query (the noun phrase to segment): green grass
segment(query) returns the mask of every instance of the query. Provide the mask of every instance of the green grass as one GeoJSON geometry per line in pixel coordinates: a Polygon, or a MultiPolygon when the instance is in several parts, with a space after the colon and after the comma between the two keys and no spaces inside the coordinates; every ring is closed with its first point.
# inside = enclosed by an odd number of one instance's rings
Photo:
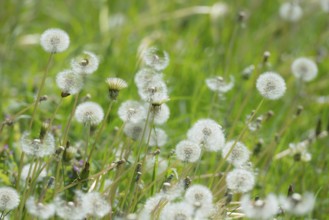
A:
{"type": "MultiPolygon", "coordinates": [[[[303,2],[304,15],[298,23],[290,23],[282,20],[277,12],[282,1],[224,1],[229,8],[228,14],[214,21],[206,14],[191,13],[181,17],[182,10],[195,6],[212,6],[214,1],[95,1],[41,1],[37,0],[27,1],[3,1],[0,11],[1,28],[0,33],[0,104],[1,110],[0,121],[4,121],[8,116],[13,115],[31,103],[41,80],[49,56],[37,42],[30,44],[23,43],[29,35],[41,34],[45,30],[52,27],[57,27],[67,31],[71,40],[69,50],[54,56],[42,95],[48,95],[48,101],[40,103],[32,133],[38,133],[42,122],[51,117],[60,97],[60,91],[56,86],[55,79],[57,72],[70,67],[70,60],[84,50],[90,50],[101,57],[99,69],[93,75],[89,76],[80,97],[90,94],[91,100],[100,104],[105,110],[109,103],[106,81],[106,77],[120,77],[128,82],[129,87],[121,92],[110,114],[109,120],[92,159],[91,175],[100,171],[99,164],[106,151],[109,163],[115,161],[113,153],[109,148],[115,135],[114,127],[119,127],[123,124],[117,116],[117,109],[123,101],[130,99],[140,100],[134,81],[134,75],[141,66],[138,51],[141,45],[154,46],[167,51],[170,56],[170,63],[164,74],[170,93],[169,107],[171,112],[169,121],[163,126],[169,137],[168,144],[161,149],[160,156],[167,157],[179,141],[185,139],[187,130],[199,119],[210,117],[222,125],[227,137],[237,138],[244,127],[246,118],[262,99],[255,87],[255,80],[260,73],[270,70],[280,73],[287,82],[287,92],[282,99],[275,101],[265,100],[257,115],[265,114],[270,110],[275,113],[257,132],[246,132],[242,140],[252,151],[260,139],[264,140],[260,156],[254,156],[250,159],[258,171],[257,186],[252,192],[253,196],[265,196],[269,193],[286,194],[289,186],[293,185],[296,192],[314,192],[317,196],[316,207],[309,217],[315,219],[326,219],[329,211],[328,177],[329,141],[328,137],[314,141],[309,148],[312,158],[311,162],[296,162],[289,156],[270,162],[274,155],[288,148],[289,143],[296,143],[306,139],[310,130],[315,129],[318,119],[321,119],[323,131],[329,128],[329,103],[318,103],[316,97],[328,95],[329,76],[329,44],[328,13],[323,12],[315,3],[303,2]],[[289,68],[294,59],[302,56],[311,57],[317,61],[319,72],[316,80],[304,84],[301,92],[289,68]],[[225,95],[225,100],[213,99],[213,93],[206,87],[205,78],[218,75],[227,77],[232,74],[235,79],[235,87],[225,95]],[[124,16],[125,21],[120,27],[111,27],[107,24],[118,12],[124,16]],[[257,67],[250,79],[244,79],[241,73],[243,69],[252,64],[257,67]],[[264,51],[270,51],[269,66],[261,67],[264,51]],[[243,25],[237,22],[237,16],[240,11],[246,12],[246,19],[243,25]],[[305,108],[299,117],[293,118],[299,104],[305,108]],[[275,142],[275,136],[280,132],[279,141],[275,142]]],[[[14,185],[20,156],[19,140],[22,133],[28,129],[32,108],[12,125],[4,127],[0,137],[1,168],[0,185],[14,185]],[[5,145],[15,152],[11,159],[2,152],[5,145]]],[[[199,167],[198,174],[212,174],[220,162],[213,153],[205,153],[199,167]]],[[[58,113],[55,118],[54,125],[64,125],[70,113],[74,97],[69,97],[64,99],[58,113]]],[[[83,140],[83,127],[74,120],[68,136],[73,143],[83,140]]],[[[124,198],[128,178],[119,183],[120,199],[124,198]]],[[[177,168],[179,175],[183,165],[173,158],[171,168],[177,168]]],[[[210,179],[198,179],[196,175],[192,180],[206,185],[210,183],[210,179]]],[[[145,185],[150,184],[152,176],[142,176],[145,185]]],[[[146,194],[140,198],[139,208],[150,195],[146,194]]],[[[115,178],[116,172],[112,171],[107,174],[109,178],[115,178]]],[[[124,136],[122,141],[129,141],[124,136]]]]}

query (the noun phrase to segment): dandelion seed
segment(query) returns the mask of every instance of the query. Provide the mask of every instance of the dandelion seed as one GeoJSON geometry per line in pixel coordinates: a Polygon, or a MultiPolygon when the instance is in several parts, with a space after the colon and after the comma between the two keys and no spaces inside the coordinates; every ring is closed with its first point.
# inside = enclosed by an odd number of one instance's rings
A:
{"type": "Polygon", "coordinates": [[[46,133],[42,139],[32,139],[30,136],[30,132],[24,132],[22,136],[20,141],[22,149],[22,151],[28,155],[39,157],[42,157],[50,155],[54,153],[55,151],[55,140],[54,136],[50,133],[46,133]]]}
{"type": "Polygon", "coordinates": [[[186,203],[182,202],[178,203],[175,203],[169,204],[166,206],[164,208],[161,213],[160,218],[160,220],[170,220],[168,219],[175,220],[192,220],[193,213],[193,209],[192,206],[186,203]]]}
{"type": "MultiPolygon", "coordinates": [[[[29,172],[30,170],[30,176],[29,176],[31,179],[31,174],[32,174],[34,169],[37,164],[35,163],[31,163],[24,165],[24,167],[22,168],[21,175],[21,179],[22,183],[26,183],[27,177],[28,179],[29,172]]],[[[47,175],[47,172],[44,168],[40,173],[37,178],[37,182],[41,182],[47,175]]]]}
{"type": "Polygon", "coordinates": [[[316,63],[310,59],[302,57],[297,59],[292,63],[291,69],[293,74],[297,79],[301,79],[303,81],[307,82],[312,80],[317,76],[318,70],[316,63]]]}
{"type": "Polygon", "coordinates": [[[263,97],[267,99],[274,100],[281,98],[284,94],[286,90],[286,85],[284,79],[278,74],[274,72],[265,72],[258,77],[256,84],[257,89],[263,97]]]}
{"type": "Polygon", "coordinates": [[[75,116],[78,122],[83,123],[81,124],[95,126],[99,124],[103,119],[104,117],[104,113],[102,107],[98,104],[94,102],[85,102],[78,105],[75,112],[75,116]]]}
{"type": "Polygon", "coordinates": [[[250,153],[247,147],[242,143],[240,142],[230,141],[226,143],[226,144],[222,151],[222,156],[224,159],[225,157],[227,161],[237,167],[241,166],[249,160],[250,153]],[[236,145],[233,147],[234,143],[236,145]],[[230,148],[234,147],[233,148],[233,149],[230,148]]]}
{"type": "Polygon", "coordinates": [[[19,204],[20,200],[19,195],[16,190],[10,187],[0,187],[0,211],[2,212],[11,210],[16,208],[19,204]]]}
{"type": "Polygon", "coordinates": [[[118,110],[118,114],[121,120],[125,122],[128,122],[137,123],[145,119],[147,114],[146,110],[142,104],[140,102],[136,101],[129,100],[123,103],[122,103],[118,110]]]}
{"type": "Polygon", "coordinates": [[[108,85],[109,91],[109,95],[112,100],[116,100],[118,95],[120,91],[121,90],[129,86],[128,85],[123,79],[117,78],[111,77],[113,78],[107,78],[106,82],[108,85]]]}
{"type": "Polygon", "coordinates": [[[153,47],[146,49],[142,54],[142,58],[146,65],[158,71],[161,71],[167,67],[169,63],[169,56],[167,52],[165,51],[161,51],[158,49],[154,47],[153,47]]]}
{"type": "Polygon", "coordinates": [[[87,51],[84,51],[82,54],[75,58],[71,60],[71,66],[73,71],[82,74],[87,74],[89,75],[95,72],[98,68],[99,64],[99,60],[95,54],[91,52],[87,51]]]}
{"type": "Polygon", "coordinates": [[[285,20],[290,22],[294,22],[299,21],[303,14],[303,11],[299,4],[295,3],[288,2],[284,2],[280,7],[279,13],[281,18],[285,20]]]}
{"type": "Polygon", "coordinates": [[[71,70],[65,70],[57,74],[56,81],[57,85],[62,91],[62,97],[67,97],[65,96],[77,94],[82,89],[84,82],[82,76],[78,74],[71,70]]]}
{"type": "Polygon", "coordinates": [[[53,53],[57,53],[65,51],[68,47],[70,43],[70,40],[68,34],[64,31],[60,29],[53,28],[45,31],[41,36],[40,41],[41,45],[46,52],[53,53]]]}
{"type": "Polygon", "coordinates": [[[221,127],[218,123],[211,119],[201,119],[196,122],[188,132],[188,134],[187,132],[188,140],[192,141],[198,144],[208,151],[218,151],[222,149],[224,145],[225,141],[225,139],[224,134],[221,127]]]}
{"type": "Polygon", "coordinates": [[[249,171],[243,169],[235,168],[235,169],[229,172],[226,177],[227,188],[231,190],[235,193],[236,193],[240,192],[245,193],[253,189],[253,188],[255,184],[255,177],[253,173],[249,171]]]}
{"type": "Polygon", "coordinates": [[[206,79],[206,84],[207,86],[210,90],[218,93],[221,94],[225,93],[229,91],[233,88],[234,84],[234,78],[231,74],[230,78],[230,82],[225,82],[225,80],[220,76],[209,78],[206,79]]]}
{"type": "Polygon", "coordinates": [[[156,129],[152,129],[150,139],[148,144],[150,145],[148,146],[154,146],[161,147],[165,145],[167,143],[168,137],[165,131],[159,128],[154,128],[156,129]]]}
{"type": "Polygon", "coordinates": [[[167,104],[163,103],[159,105],[152,105],[152,109],[151,111],[154,123],[158,125],[164,124],[169,118],[170,114],[170,110],[167,104]]]}
{"type": "Polygon", "coordinates": [[[241,203],[241,208],[243,212],[248,218],[257,219],[272,219],[279,211],[279,204],[275,195],[271,194],[269,194],[264,201],[260,199],[256,200],[255,201],[251,200],[249,195],[243,195],[240,201],[241,203]]]}
{"type": "Polygon", "coordinates": [[[51,203],[47,204],[39,202],[32,196],[28,198],[26,202],[26,208],[28,213],[33,216],[39,219],[48,219],[55,215],[55,205],[51,203]]]}
{"type": "Polygon", "coordinates": [[[212,204],[213,196],[211,191],[206,187],[202,185],[200,185],[196,184],[188,188],[185,194],[185,201],[190,204],[198,208],[201,208],[210,204],[212,204]]]}
{"type": "Polygon", "coordinates": [[[111,208],[108,202],[103,198],[99,192],[89,192],[83,196],[83,203],[87,206],[89,211],[88,214],[98,218],[102,218],[110,212],[111,208]]]}
{"type": "Polygon", "coordinates": [[[297,193],[293,193],[292,195],[288,197],[282,196],[279,197],[279,202],[282,208],[286,211],[295,215],[301,216],[306,214],[312,211],[314,207],[315,203],[315,198],[313,194],[308,192],[303,195],[297,193]]]}
{"type": "Polygon", "coordinates": [[[176,145],[176,149],[175,151],[178,159],[185,162],[196,162],[200,157],[201,153],[201,149],[198,145],[193,142],[187,140],[183,140],[176,145]]]}

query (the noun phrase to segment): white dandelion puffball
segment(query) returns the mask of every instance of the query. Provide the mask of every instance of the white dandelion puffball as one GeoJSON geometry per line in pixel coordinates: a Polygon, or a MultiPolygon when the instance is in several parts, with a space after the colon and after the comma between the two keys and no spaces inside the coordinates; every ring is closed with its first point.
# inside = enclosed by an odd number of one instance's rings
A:
{"type": "Polygon", "coordinates": [[[88,51],[84,51],[82,54],[75,58],[71,60],[71,64],[72,70],[78,73],[83,74],[91,74],[95,72],[98,68],[99,64],[99,60],[97,56],[93,53],[88,51]]]}
{"type": "Polygon", "coordinates": [[[313,60],[303,57],[299,58],[298,58],[292,63],[291,68],[293,74],[297,79],[301,79],[303,81],[307,82],[312,80],[317,76],[318,70],[316,63],[313,60]]]}
{"type": "Polygon", "coordinates": [[[146,109],[145,109],[143,104],[137,101],[129,100],[124,102],[120,105],[120,106],[118,110],[118,114],[121,120],[125,122],[130,122],[137,123],[145,119],[147,114],[146,109]]]}
{"type": "Polygon", "coordinates": [[[148,82],[157,81],[163,81],[163,75],[162,73],[158,73],[153,70],[154,69],[148,68],[144,68],[140,70],[135,74],[134,80],[136,85],[139,89],[140,89],[144,87],[144,85],[150,83],[148,82]]]}
{"type": "Polygon", "coordinates": [[[274,217],[279,211],[279,204],[277,199],[275,195],[271,194],[269,194],[264,200],[260,199],[254,201],[252,200],[251,199],[249,195],[244,195],[242,196],[240,201],[241,205],[241,209],[244,214],[249,218],[256,219],[270,219],[274,217]]]}
{"type": "MultiPolygon", "coordinates": [[[[167,143],[168,137],[166,133],[163,129],[157,128],[153,129],[151,131],[150,139],[148,145],[150,146],[154,146],[161,147],[165,145],[167,143]]],[[[144,137],[147,139],[148,139],[148,137],[144,137]]]]}
{"type": "Polygon", "coordinates": [[[288,197],[282,196],[279,197],[279,202],[283,210],[298,216],[304,215],[312,211],[314,207],[315,203],[315,198],[313,194],[314,193],[307,192],[302,195],[297,193],[293,193],[292,195],[288,197]]]}
{"type": "Polygon", "coordinates": [[[169,56],[167,52],[165,51],[161,51],[158,49],[154,47],[152,47],[144,50],[142,54],[142,58],[145,64],[150,67],[156,69],[154,70],[160,71],[164,69],[168,66],[169,62],[169,56]]]}
{"type": "Polygon", "coordinates": [[[56,80],[57,86],[61,89],[64,94],[71,95],[77,94],[82,88],[84,84],[84,82],[83,77],[79,74],[78,74],[71,70],[65,70],[57,74],[56,80]]]}
{"type": "Polygon", "coordinates": [[[164,101],[168,100],[168,94],[167,85],[161,80],[152,80],[143,84],[143,86],[139,87],[138,90],[139,95],[141,98],[143,100],[150,103],[161,103],[164,101]]]}
{"type": "Polygon", "coordinates": [[[201,208],[205,206],[208,206],[212,204],[213,196],[211,191],[206,187],[202,185],[196,184],[194,185],[193,185],[186,190],[185,197],[185,201],[190,204],[196,207],[201,208]]]}
{"type": "Polygon", "coordinates": [[[89,192],[83,196],[83,203],[87,206],[89,211],[88,214],[98,218],[102,218],[106,215],[111,211],[111,207],[105,198],[103,198],[99,192],[89,192]]]}
{"type": "Polygon", "coordinates": [[[65,51],[68,47],[70,43],[70,40],[68,34],[64,31],[60,29],[53,28],[45,31],[41,36],[40,41],[41,45],[46,52],[53,53],[57,53],[65,51]]]}
{"type": "Polygon", "coordinates": [[[68,220],[81,220],[85,218],[86,218],[87,214],[91,212],[90,207],[84,203],[83,199],[84,195],[81,191],[76,191],[74,201],[67,201],[62,198],[61,199],[61,195],[56,196],[54,200],[55,207],[56,211],[56,215],[63,219],[68,220]]]}
{"type": "Polygon", "coordinates": [[[321,7],[324,12],[329,12],[329,0],[320,0],[320,2],[319,2],[321,7]]]}
{"type": "Polygon", "coordinates": [[[28,198],[26,202],[26,208],[28,213],[33,216],[37,218],[44,219],[48,219],[55,215],[55,205],[51,203],[47,204],[39,202],[32,196],[28,198]]]}
{"type": "Polygon", "coordinates": [[[75,112],[75,117],[77,120],[79,122],[85,125],[89,125],[93,126],[97,125],[102,121],[104,117],[104,113],[102,107],[98,104],[94,102],[85,102],[78,105],[75,112]]]}
{"type": "Polygon", "coordinates": [[[20,201],[19,195],[16,190],[10,187],[0,187],[0,211],[2,212],[14,209],[19,205],[20,201]]]}
{"type": "Polygon", "coordinates": [[[201,119],[196,122],[188,132],[187,134],[188,140],[189,140],[198,144],[206,150],[209,151],[217,151],[221,150],[224,146],[225,142],[225,139],[224,134],[221,127],[218,123],[211,119],[201,119]]]}
{"type": "Polygon", "coordinates": [[[256,87],[259,92],[263,97],[267,99],[274,100],[281,98],[285,93],[286,89],[286,85],[284,79],[278,74],[274,72],[265,72],[259,76],[256,83],[256,87]]]}
{"type": "Polygon", "coordinates": [[[249,171],[242,169],[236,168],[228,173],[226,177],[227,188],[231,190],[235,193],[239,192],[244,193],[249,191],[252,190],[255,184],[255,177],[253,173],[249,171]]]}
{"type": "MultiPolygon", "coordinates": [[[[148,219],[151,219],[150,216],[155,210],[157,208],[162,206],[160,205],[163,205],[167,203],[167,200],[164,195],[160,194],[157,194],[147,199],[144,206],[142,211],[141,214],[146,217],[146,216],[150,218],[148,219]]],[[[139,219],[143,219],[145,218],[141,218],[139,219]]]]}
{"type": "MultiPolygon", "coordinates": [[[[143,132],[145,125],[145,121],[141,121],[137,123],[130,122],[126,123],[124,127],[124,133],[129,137],[136,141],[139,140],[141,140],[143,133],[143,132]]],[[[148,133],[148,128],[145,129],[147,129],[144,133],[144,135],[148,133]]]]}
{"type": "Polygon", "coordinates": [[[165,206],[161,212],[160,216],[160,220],[192,220],[193,212],[193,208],[190,204],[183,202],[179,202],[181,203],[172,203],[165,206]]]}
{"type": "Polygon", "coordinates": [[[222,156],[224,159],[225,157],[227,161],[237,167],[241,166],[249,160],[250,152],[246,146],[242,143],[240,142],[230,141],[226,143],[225,146],[222,151],[222,156]]]}
{"type": "Polygon", "coordinates": [[[170,110],[167,104],[164,103],[158,106],[153,107],[151,114],[152,113],[153,120],[155,124],[160,125],[164,124],[169,118],[170,114],[170,110]]]}
{"type": "Polygon", "coordinates": [[[195,162],[200,158],[201,154],[201,148],[196,144],[195,143],[188,140],[183,140],[176,145],[176,150],[175,150],[177,158],[182,161],[187,162],[195,162]]]}
{"type": "MultiPolygon", "coordinates": [[[[29,171],[30,171],[30,175],[29,178],[31,178],[32,173],[35,168],[36,163],[35,165],[35,163],[32,164],[31,163],[24,165],[24,167],[22,169],[21,175],[21,179],[22,183],[25,183],[28,177],[29,173],[29,171]],[[30,170],[31,169],[31,172],[30,170]]],[[[47,175],[47,172],[44,168],[40,173],[38,177],[37,178],[37,182],[41,182],[47,175]]]]}
{"type": "Polygon", "coordinates": [[[285,20],[290,22],[294,22],[299,21],[303,14],[303,11],[299,4],[295,3],[288,2],[284,2],[280,7],[279,13],[281,18],[285,20]]]}
{"type": "Polygon", "coordinates": [[[24,132],[20,140],[22,151],[28,155],[39,157],[42,157],[50,155],[54,153],[55,151],[55,140],[54,136],[50,133],[46,133],[43,139],[32,139],[30,136],[30,132],[24,132]]]}
{"type": "Polygon", "coordinates": [[[225,93],[229,91],[233,88],[234,84],[234,78],[231,74],[230,79],[230,80],[231,81],[227,82],[220,76],[208,78],[206,80],[206,84],[208,88],[212,91],[221,93],[225,93]]]}

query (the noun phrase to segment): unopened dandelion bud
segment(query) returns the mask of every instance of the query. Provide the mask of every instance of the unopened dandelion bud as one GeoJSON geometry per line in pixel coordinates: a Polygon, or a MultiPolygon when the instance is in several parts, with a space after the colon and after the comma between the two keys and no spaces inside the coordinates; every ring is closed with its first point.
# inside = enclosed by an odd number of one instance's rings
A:
{"type": "Polygon", "coordinates": [[[299,116],[302,112],[304,108],[303,107],[303,106],[299,105],[297,108],[296,114],[294,115],[299,116]]]}
{"type": "Polygon", "coordinates": [[[240,23],[244,22],[246,17],[246,13],[244,11],[240,11],[238,14],[238,22],[240,23]]]}
{"type": "Polygon", "coordinates": [[[48,96],[46,95],[44,95],[39,98],[39,102],[47,101],[48,100],[48,96]]]}
{"type": "Polygon", "coordinates": [[[192,182],[191,178],[188,176],[184,179],[184,188],[185,190],[188,189],[192,182]]]}
{"type": "Polygon", "coordinates": [[[53,176],[51,176],[48,181],[47,186],[47,188],[51,188],[52,187],[55,180],[55,177],[53,176]]]}
{"type": "Polygon", "coordinates": [[[256,145],[253,150],[253,155],[257,156],[261,151],[262,147],[264,143],[262,139],[260,139],[256,144],[256,145]]]}
{"type": "Polygon", "coordinates": [[[135,181],[138,182],[139,181],[142,174],[142,172],[138,172],[136,173],[136,177],[135,181]]]}
{"type": "Polygon", "coordinates": [[[265,51],[263,55],[263,62],[264,64],[267,63],[270,56],[271,55],[269,51],[265,51]]]}
{"type": "Polygon", "coordinates": [[[319,117],[317,121],[315,132],[315,136],[317,137],[321,134],[322,126],[322,121],[320,117],[319,117]]]}
{"type": "Polygon", "coordinates": [[[289,185],[288,189],[287,196],[291,196],[294,192],[294,188],[293,185],[289,185]]]}
{"type": "Polygon", "coordinates": [[[278,143],[279,143],[280,139],[280,136],[277,132],[274,137],[275,142],[278,143]]]}
{"type": "Polygon", "coordinates": [[[161,149],[158,149],[151,154],[154,156],[159,155],[161,151],[159,150],[161,149]]]}

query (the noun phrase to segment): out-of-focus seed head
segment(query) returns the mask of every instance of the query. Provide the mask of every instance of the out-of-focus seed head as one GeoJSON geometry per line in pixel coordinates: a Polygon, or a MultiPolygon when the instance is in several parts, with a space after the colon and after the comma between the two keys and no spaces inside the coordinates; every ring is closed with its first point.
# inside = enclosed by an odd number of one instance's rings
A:
{"type": "Polygon", "coordinates": [[[53,135],[51,133],[47,132],[42,139],[32,139],[30,136],[30,132],[24,132],[22,136],[20,141],[22,149],[22,151],[29,155],[38,157],[42,157],[50,155],[54,153],[55,151],[55,139],[53,135]]]}
{"type": "Polygon", "coordinates": [[[230,141],[226,143],[226,144],[222,151],[222,156],[224,159],[225,157],[227,161],[237,167],[239,167],[245,163],[249,160],[250,153],[247,147],[242,143],[240,142],[230,141]]]}
{"type": "Polygon", "coordinates": [[[84,51],[82,54],[71,60],[71,67],[74,72],[81,74],[87,74],[89,75],[95,72],[98,68],[99,64],[99,60],[97,56],[93,53],[88,51],[84,51]]]}
{"type": "Polygon", "coordinates": [[[118,114],[121,120],[125,122],[128,122],[137,123],[145,119],[147,114],[146,110],[143,105],[143,104],[137,101],[129,100],[121,104],[118,110],[118,114]]]}
{"type": "Polygon", "coordinates": [[[19,205],[20,201],[20,197],[16,190],[10,187],[0,187],[0,210],[1,212],[8,211],[14,209],[19,205]]]}
{"type": "Polygon", "coordinates": [[[53,53],[57,53],[65,51],[68,47],[70,43],[70,40],[68,34],[64,31],[60,29],[54,28],[53,28],[46,30],[41,36],[40,41],[41,45],[46,52],[53,53]]]}
{"type": "Polygon", "coordinates": [[[71,95],[77,94],[82,89],[84,82],[83,77],[79,74],[78,74],[71,70],[65,70],[57,74],[56,81],[58,87],[62,90],[62,95],[60,96],[65,97],[71,95]]]}
{"type": "Polygon", "coordinates": [[[26,208],[28,213],[33,216],[37,218],[44,219],[48,219],[55,215],[55,205],[51,203],[47,204],[40,202],[39,202],[32,196],[28,198],[26,202],[26,208]]]}
{"type": "Polygon", "coordinates": [[[233,190],[231,191],[235,193],[242,192],[240,193],[245,193],[253,189],[253,188],[255,184],[255,177],[253,173],[249,171],[242,169],[236,168],[228,173],[226,177],[226,181],[228,189],[233,190]]]}
{"type": "Polygon", "coordinates": [[[316,64],[313,60],[303,57],[302,57],[295,59],[291,66],[291,69],[293,74],[296,78],[306,82],[310,81],[316,78],[318,71],[318,69],[316,64]]]}
{"type": "Polygon", "coordinates": [[[145,49],[142,53],[142,58],[145,64],[150,67],[156,70],[157,71],[161,71],[167,67],[169,63],[169,56],[167,52],[166,51],[162,51],[154,47],[153,47],[145,49]]]}
{"type": "Polygon", "coordinates": [[[270,194],[263,200],[259,199],[255,200],[256,201],[251,200],[249,195],[243,195],[240,201],[241,205],[241,208],[243,212],[248,218],[257,219],[270,219],[274,216],[279,212],[279,204],[277,199],[275,195],[271,194],[270,194]]]}
{"type": "Polygon", "coordinates": [[[284,2],[280,7],[279,11],[280,17],[284,20],[291,22],[296,22],[301,19],[302,15],[303,15],[303,11],[299,4],[295,2],[284,2]]]}

